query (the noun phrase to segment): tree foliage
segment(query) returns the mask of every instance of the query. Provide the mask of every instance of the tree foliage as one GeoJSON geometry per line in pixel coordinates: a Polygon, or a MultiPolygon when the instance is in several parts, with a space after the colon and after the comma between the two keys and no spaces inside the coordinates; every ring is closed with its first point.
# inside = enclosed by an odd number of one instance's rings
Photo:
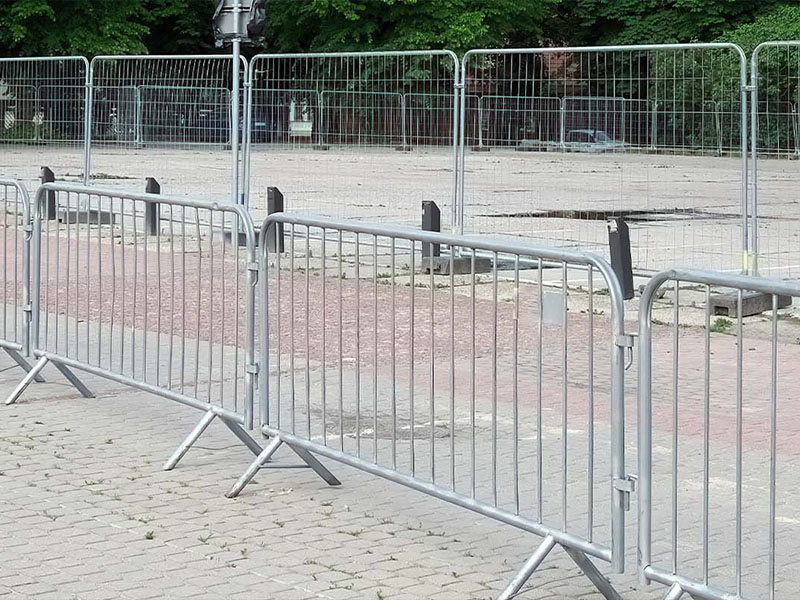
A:
{"type": "MultiPolygon", "coordinates": [[[[738,42],[748,50],[766,39],[800,39],[800,7],[795,0],[269,0],[265,49],[274,52],[298,51],[391,50],[448,48],[457,52],[476,47],[666,43],[724,40],[738,42]]],[[[162,54],[208,52],[214,48],[211,22],[216,0],[0,0],[0,55],[18,56],[80,54],[141,53],[162,54]]]]}
{"type": "Polygon", "coordinates": [[[337,50],[391,49],[395,50],[447,48],[460,52],[476,47],[489,47],[528,43],[541,38],[543,24],[558,0],[274,0],[270,5],[270,40],[277,50],[301,51],[306,50],[332,51],[337,50]]]}

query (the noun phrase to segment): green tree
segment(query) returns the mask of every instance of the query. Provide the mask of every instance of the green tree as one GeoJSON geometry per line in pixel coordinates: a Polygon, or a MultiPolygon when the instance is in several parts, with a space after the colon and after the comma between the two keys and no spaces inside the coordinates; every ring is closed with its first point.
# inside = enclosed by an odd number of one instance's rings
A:
{"type": "Polygon", "coordinates": [[[93,55],[103,53],[144,53],[147,49],[142,40],[149,30],[144,23],[146,16],[142,0],[13,0],[0,11],[0,52],[7,55],[31,56],[42,55],[70,55],[74,54],[93,55]]]}
{"type": "Polygon", "coordinates": [[[713,41],[728,31],[746,23],[750,23],[760,14],[782,4],[788,4],[785,0],[562,0],[555,20],[547,25],[556,40],[573,44],[621,44],[680,43],[713,41]]]}
{"type": "Polygon", "coordinates": [[[542,34],[541,26],[554,8],[558,0],[274,0],[268,6],[269,31],[267,45],[272,51],[328,51],[373,49],[378,50],[395,50],[448,48],[460,53],[475,47],[488,47],[538,43],[542,34]]]}

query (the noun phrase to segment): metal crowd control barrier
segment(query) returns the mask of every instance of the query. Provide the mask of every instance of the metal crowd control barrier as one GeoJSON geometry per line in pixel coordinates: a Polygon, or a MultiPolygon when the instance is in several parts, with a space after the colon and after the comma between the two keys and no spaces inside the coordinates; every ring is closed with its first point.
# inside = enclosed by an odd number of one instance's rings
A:
{"type": "Polygon", "coordinates": [[[0,225],[3,253],[0,265],[0,288],[3,294],[2,309],[2,320],[0,324],[0,346],[20,367],[29,372],[32,368],[26,359],[30,354],[30,308],[31,302],[30,257],[32,224],[31,220],[29,195],[27,189],[19,181],[0,178],[0,204],[2,204],[2,221],[0,225]]]}
{"type": "Polygon", "coordinates": [[[206,412],[202,420],[164,467],[171,470],[217,416],[256,455],[263,449],[244,431],[252,428],[255,363],[254,313],[257,276],[255,233],[250,215],[240,207],[64,184],[43,184],[37,195],[33,223],[31,352],[38,361],[5,402],[13,404],[47,363],[52,363],[86,397],[93,395],[72,371],[79,370],[158,395],[206,412]],[[144,208],[152,206],[161,214],[155,231],[148,230],[144,208]],[[50,214],[46,200],[52,193],[57,214],[50,214]]]}
{"type": "Polygon", "coordinates": [[[462,234],[485,234],[506,239],[524,238],[534,245],[579,249],[603,255],[607,253],[606,217],[622,215],[631,218],[633,269],[649,275],[675,264],[738,271],[749,249],[747,234],[747,59],[741,48],[733,44],[677,44],[597,47],[469,50],[462,60],[460,119],[459,211],[457,229],[462,234]],[[686,181],[676,188],[673,169],[680,169],[686,181]],[[725,171],[725,187],[707,173],[725,171]],[[476,94],[481,97],[477,104],[466,101],[476,94]],[[470,150],[476,140],[481,153],[470,150]],[[552,174],[543,180],[541,172],[552,174]]]}
{"type": "Polygon", "coordinates": [[[586,254],[472,240],[410,230],[276,214],[266,219],[261,230],[261,347],[264,374],[260,381],[262,433],[272,440],[227,495],[236,497],[283,444],[300,454],[328,484],[340,482],[312,456],[329,458],[542,537],[544,541],[499,598],[512,599],[555,546],[560,544],[607,598],[620,598],[588,557],[610,562],[617,573],[623,570],[625,513],[633,483],[625,471],[624,408],[624,369],[631,338],[624,333],[623,298],[618,280],[606,261],[586,254]]]}
{"type": "Polygon", "coordinates": [[[753,273],[771,277],[797,278],[800,271],[800,252],[796,243],[800,230],[800,220],[791,200],[796,185],[797,161],[800,156],[800,95],[796,85],[797,73],[800,68],[800,41],[765,42],[754,49],[751,59],[751,100],[750,105],[752,189],[752,263],[753,273]]]}
{"type": "Polygon", "coordinates": [[[290,198],[292,209],[333,218],[369,219],[406,225],[417,224],[420,201],[433,200],[441,205],[447,221],[455,221],[457,192],[458,88],[460,73],[459,60],[452,51],[433,51],[316,53],[308,54],[260,54],[252,58],[247,86],[245,156],[243,186],[247,206],[259,216],[265,216],[267,186],[277,186],[290,198]],[[315,186],[308,186],[308,169],[313,164],[315,186]]]}
{"type": "Polygon", "coordinates": [[[642,296],[639,317],[639,565],[643,583],[656,582],[670,587],[669,600],[676,600],[684,595],[706,600],[795,598],[798,589],[797,570],[793,568],[797,551],[798,498],[796,480],[798,421],[796,403],[798,348],[796,332],[778,310],[800,297],[800,286],[775,280],[692,270],[672,270],[653,276],[642,296]],[[744,304],[760,300],[768,311],[766,319],[743,320],[744,304]],[[703,325],[704,335],[693,336],[685,333],[684,326],[703,325]],[[672,294],[669,305],[657,306],[661,289],[672,294]],[[720,298],[711,292],[729,291],[720,298]]]}

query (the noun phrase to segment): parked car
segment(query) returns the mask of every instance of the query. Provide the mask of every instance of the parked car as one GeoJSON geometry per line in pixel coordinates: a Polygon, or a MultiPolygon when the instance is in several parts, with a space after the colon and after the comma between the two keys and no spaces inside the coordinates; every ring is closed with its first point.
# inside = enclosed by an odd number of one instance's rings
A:
{"type": "Polygon", "coordinates": [[[610,137],[605,131],[597,129],[577,129],[568,131],[565,137],[564,149],[569,152],[605,153],[608,152],[625,152],[626,148],[625,144],[610,137]]]}

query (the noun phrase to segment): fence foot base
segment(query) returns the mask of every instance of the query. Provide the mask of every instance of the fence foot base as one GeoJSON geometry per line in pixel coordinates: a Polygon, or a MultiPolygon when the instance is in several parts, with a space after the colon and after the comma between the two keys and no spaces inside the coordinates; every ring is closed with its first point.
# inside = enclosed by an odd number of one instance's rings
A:
{"type": "Polygon", "coordinates": [[[510,600],[516,596],[527,581],[539,567],[556,545],[554,538],[548,535],[534,553],[526,562],[518,573],[512,580],[504,591],[498,596],[497,600],[510,600]]]}
{"type": "Polygon", "coordinates": [[[66,366],[56,361],[53,361],[54,366],[58,369],[71,385],[76,388],[79,393],[85,398],[94,398],[95,394],[85,386],[81,380],[66,366]]]}
{"type": "Polygon", "coordinates": [[[249,484],[261,468],[267,463],[282,444],[284,442],[279,438],[274,438],[264,449],[249,466],[245,472],[237,481],[230,490],[226,493],[226,497],[231,498],[237,497],[242,490],[249,484]]]}
{"type": "Polygon", "coordinates": [[[609,581],[600,572],[594,564],[585,553],[568,547],[563,547],[566,552],[594,585],[606,600],[622,600],[621,596],[613,587],[609,581]]]}
{"type": "Polygon", "coordinates": [[[49,361],[49,359],[45,357],[41,357],[37,363],[29,370],[5,402],[6,405],[10,405],[15,403],[28,387],[36,378],[44,367],[49,361]]]}
{"type": "MultiPolygon", "coordinates": [[[[10,348],[4,348],[5,352],[10,356],[15,363],[19,366],[27,373],[31,371],[33,367],[18,351],[10,348]]],[[[34,378],[35,383],[44,383],[45,379],[38,374],[34,378]]]]}
{"type": "Polygon", "coordinates": [[[670,589],[665,597],[665,600],[678,600],[684,595],[684,591],[679,584],[674,584],[670,589]]]}
{"type": "Polygon", "coordinates": [[[163,466],[163,470],[169,471],[175,468],[180,461],[197,441],[216,417],[219,417],[222,421],[245,445],[249,449],[257,456],[262,452],[261,446],[247,434],[245,430],[236,422],[232,422],[225,418],[219,415],[213,410],[208,410],[200,421],[193,429],[168,460],[163,466]]]}
{"type": "MultiPolygon", "coordinates": [[[[275,437],[271,441],[256,458],[227,494],[227,498],[236,498],[261,469],[266,467],[271,458],[281,445],[285,444],[305,463],[303,466],[311,469],[330,486],[338,486],[342,483],[311,453],[304,449],[287,442],[279,437],[275,437]]],[[[289,466],[286,468],[295,468],[295,466],[289,466]]]]}

